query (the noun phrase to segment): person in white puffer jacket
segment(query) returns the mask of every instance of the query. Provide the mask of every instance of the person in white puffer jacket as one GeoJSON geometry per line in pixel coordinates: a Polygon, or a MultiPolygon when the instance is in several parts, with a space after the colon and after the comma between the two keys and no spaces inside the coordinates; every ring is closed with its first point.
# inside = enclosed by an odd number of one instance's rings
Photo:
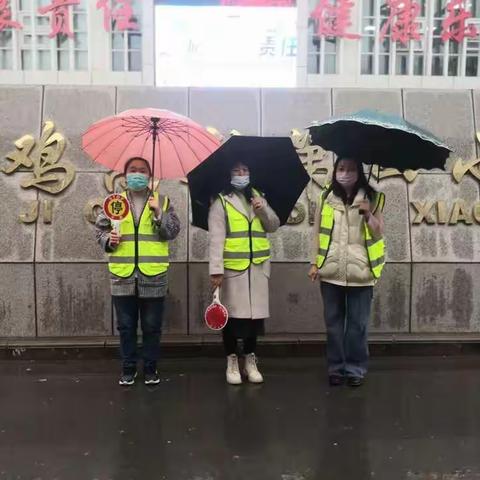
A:
{"type": "Polygon", "coordinates": [[[368,352],[368,325],[373,294],[373,288],[381,274],[385,262],[384,223],[383,219],[384,195],[370,186],[363,172],[362,165],[352,158],[339,158],[335,163],[331,184],[323,190],[318,200],[312,237],[311,265],[309,275],[312,281],[319,279],[324,305],[324,314],[327,331],[327,356],[329,383],[333,385],[342,385],[346,379],[349,386],[361,386],[367,372],[368,352]]]}

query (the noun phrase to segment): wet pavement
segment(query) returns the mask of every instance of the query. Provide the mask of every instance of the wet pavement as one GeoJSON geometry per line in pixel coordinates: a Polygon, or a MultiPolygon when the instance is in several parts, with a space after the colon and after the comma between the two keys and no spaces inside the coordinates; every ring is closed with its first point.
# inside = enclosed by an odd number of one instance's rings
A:
{"type": "Polygon", "coordinates": [[[392,358],[373,358],[368,382],[360,389],[330,387],[325,383],[324,364],[318,359],[263,359],[261,366],[266,378],[265,385],[227,386],[224,381],[224,363],[222,359],[171,359],[163,361],[160,386],[147,387],[140,383],[126,389],[116,385],[118,363],[112,360],[55,362],[13,360],[0,363],[1,386],[0,443],[0,479],[71,480],[163,480],[306,480],[379,479],[435,480],[480,479],[480,357],[392,358]]]}

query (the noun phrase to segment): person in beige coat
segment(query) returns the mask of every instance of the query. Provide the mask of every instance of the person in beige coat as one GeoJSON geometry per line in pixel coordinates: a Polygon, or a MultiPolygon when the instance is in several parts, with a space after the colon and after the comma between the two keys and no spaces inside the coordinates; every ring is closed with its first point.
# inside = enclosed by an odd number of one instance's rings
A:
{"type": "Polygon", "coordinates": [[[220,288],[221,301],[229,311],[229,320],[222,332],[227,364],[226,378],[229,384],[242,384],[237,354],[237,340],[242,339],[245,359],[244,372],[250,382],[261,383],[264,379],[258,369],[255,355],[257,338],[264,330],[264,319],[269,318],[269,297],[270,253],[267,248],[262,254],[262,258],[256,256],[255,247],[259,241],[258,245],[269,245],[265,234],[276,231],[280,224],[279,218],[261,194],[250,185],[249,169],[246,165],[236,164],[231,171],[231,183],[211,204],[208,220],[209,234],[209,271],[213,288],[220,288]],[[244,222],[245,228],[244,237],[249,237],[249,250],[246,254],[247,259],[227,262],[227,243],[231,237],[232,223],[236,217],[240,225],[244,222]],[[258,231],[252,231],[255,224],[258,231]]]}
{"type": "Polygon", "coordinates": [[[320,279],[327,333],[327,358],[329,381],[330,385],[341,385],[346,380],[350,386],[360,386],[367,372],[368,350],[368,341],[367,334],[374,286],[381,273],[385,261],[383,237],[384,225],[383,216],[384,194],[374,191],[365,177],[361,164],[352,159],[341,158],[336,161],[331,184],[321,194],[317,205],[312,236],[311,263],[309,276],[312,281],[320,279]]]}

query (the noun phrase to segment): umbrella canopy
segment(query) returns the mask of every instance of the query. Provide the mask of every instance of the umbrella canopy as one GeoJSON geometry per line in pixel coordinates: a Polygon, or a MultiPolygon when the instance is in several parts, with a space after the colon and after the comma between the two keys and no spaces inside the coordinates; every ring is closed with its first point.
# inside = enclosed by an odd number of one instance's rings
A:
{"type": "Polygon", "coordinates": [[[152,176],[161,179],[181,178],[204,160],[216,149],[220,146],[219,140],[198,124],[188,118],[170,111],[150,108],[127,110],[117,115],[106,118],[95,123],[82,135],[82,148],[93,160],[112,170],[123,172],[126,162],[133,157],[140,157],[145,159],[151,164],[152,176]]]}
{"type": "Polygon", "coordinates": [[[333,151],[338,157],[352,157],[364,163],[386,168],[395,168],[403,172],[408,169],[416,170],[421,169],[444,168],[451,149],[432,134],[410,123],[399,117],[369,110],[363,110],[353,114],[332,118],[323,122],[316,122],[308,127],[310,132],[313,143],[329,151],[333,151]]]}
{"type": "Polygon", "coordinates": [[[234,164],[240,161],[248,166],[250,170],[251,185],[262,192],[270,205],[279,217],[281,224],[286,222],[299,197],[310,179],[289,137],[267,137],[233,136],[200,165],[189,173],[188,179],[192,205],[192,224],[208,231],[208,211],[212,200],[230,185],[230,171],[234,164]]]}

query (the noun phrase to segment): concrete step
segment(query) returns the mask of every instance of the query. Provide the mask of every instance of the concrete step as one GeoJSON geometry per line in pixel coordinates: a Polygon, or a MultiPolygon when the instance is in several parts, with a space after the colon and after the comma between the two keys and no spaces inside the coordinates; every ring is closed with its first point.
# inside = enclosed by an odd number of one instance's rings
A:
{"type": "MultiPolygon", "coordinates": [[[[118,336],[98,336],[91,337],[0,338],[0,358],[10,358],[35,359],[112,357],[117,356],[119,341],[118,336]]],[[[476,353],[480,352],[480,334],[447,334],[370,334],[370,349],[372,355],[452,355],[476,353]]],[[[259,339],[258,351],[261,356],[318,356],[324,354],[326,339],[326,334],[270,334],[259,339]]],[[[162,346],[163,355],[170,357],[213,356],[223,356],[221,335],[209,334],[211,335],[163,335],[162,346]]]]}

